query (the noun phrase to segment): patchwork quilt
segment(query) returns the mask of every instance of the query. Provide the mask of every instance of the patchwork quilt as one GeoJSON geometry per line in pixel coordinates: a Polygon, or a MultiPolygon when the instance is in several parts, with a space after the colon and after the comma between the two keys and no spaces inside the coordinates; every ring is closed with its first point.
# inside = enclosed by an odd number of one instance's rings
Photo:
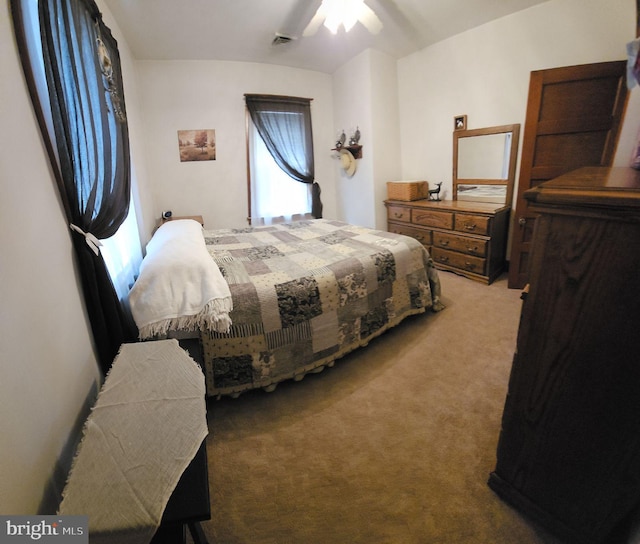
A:
{"type": "Polygon", "coordinates": [[[438,275],[428,252],[418,241],[409,237],[328,220],[310,220],[270,226],[204,231],[206,247],[229,285],[233,301],[232,324],[228,333],[200,331],[204,359],[208,396],[236,395],[245,390],[261,387],[270,390],[280,381],[291,378],[299,379],[307,373],[322,368],[399,323],[409,315],[442,308],[438,275]]]}

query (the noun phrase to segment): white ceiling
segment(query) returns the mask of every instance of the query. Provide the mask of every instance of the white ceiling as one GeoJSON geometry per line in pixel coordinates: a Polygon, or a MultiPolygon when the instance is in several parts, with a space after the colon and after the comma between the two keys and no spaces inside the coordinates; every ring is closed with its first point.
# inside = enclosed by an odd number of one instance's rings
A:
{"type": "Polygon", "coordinates": [[[384,25],[379,35],[372,35],[359,23],[347,34],[342,28],[333,36],[324,26],[312,37],[299,37],[320,4],[320,0],[104,0],[117,22],[137,60],[229,60],[277,64],[330,73],[364,50],[372,48],[400,58],[446,38],[493,20],[549,0],[365,0],[378,16],[384,25]],[[284,44],[272,45],[276,33],[299,38],[284,44]]]}

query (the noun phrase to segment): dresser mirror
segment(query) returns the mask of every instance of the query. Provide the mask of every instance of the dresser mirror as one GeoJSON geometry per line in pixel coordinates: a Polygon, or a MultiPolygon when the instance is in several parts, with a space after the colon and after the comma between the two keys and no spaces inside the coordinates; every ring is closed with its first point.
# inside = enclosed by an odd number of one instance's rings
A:
{"type": "Polygon", "coordinates": [[[511,206],[514,186],[520,124],[513,124],[478,129],[453,131],[453,199],[493,203],[511,206]]]}

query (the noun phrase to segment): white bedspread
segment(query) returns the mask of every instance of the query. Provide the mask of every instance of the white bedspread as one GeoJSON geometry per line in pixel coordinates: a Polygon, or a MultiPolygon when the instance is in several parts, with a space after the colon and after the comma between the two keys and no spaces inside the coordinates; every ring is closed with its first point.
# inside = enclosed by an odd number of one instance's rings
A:
{"type": "Polygon", "coordinates": [[[218,332],[228,332],[231,323],[229,312],[233,309],[230,288],[207,250],[201,225],[193,220],[174,220],[161,225],[147,245],[147,252],[140,269],[140,274],[129,295],[130,307],[142,340],[165,334],[170,330],[195,330],[206,329],[218,332]]]}
{"type": "Polygon", "coordinates": [[[160,522],[167,502],[184,471],[194,457],[207,433],[204,374],[174,339],[123,345],[107,377],[89,418],[64,491],[59,513],[63,515],[88,515],[90,543],[144,544],[150,541],[160,522]]]}

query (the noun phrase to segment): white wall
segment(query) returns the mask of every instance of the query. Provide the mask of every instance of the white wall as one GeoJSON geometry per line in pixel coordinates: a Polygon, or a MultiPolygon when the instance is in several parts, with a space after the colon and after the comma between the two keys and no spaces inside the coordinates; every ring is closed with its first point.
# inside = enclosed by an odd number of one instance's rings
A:
{"type": "Polygon", "coordinates": [[[135,63],[139,80],[148,173],[156,205],[155,214],[159,218],[163,210],[170,209],[174,215],[203,215],[206,228],[238,227],[247,226],[247,172],[244,93],[279,94],[311,98],[316,178],[321,186],[325,217],[336,217],[336,203],[333,164],[329,155],[333,139],[331,77],[322,73],[269,65],[219,61],[143,61],[135,63]],[[177,130],[215,129],[217,154],[216,161],[179,162],[177,130]]]}
{"type": "Polygon", "coordinates": [[[396,62],[392,57],[374,50],[366,50],[341,67],[333,74],[334,112],[335,136],[344,129],[348,139],[359,126],[361,134],[362,159],[357,160],[357,171],[352,177],[348,177],[343,170],[336,164],[339,217],[345,221],[370,227],[386,230],[386,209],[383,203],[386,196],[386,182],[399,179],[401,170],[399,148],[398,100],[396,62]]]}
{"type": "MultiPolygon", "coordinates": [[[[451,198],[453,116],[468,114],[467,129],[515,123],[521,123],[521,146],[526,110],[530,72],[534,70],[622,59],[626,59],[625,44],[635,38],[635,0],[552,0],[453,37],[400,60],[398,64],[402,161],[402,171],[405,179],[426,179],[433,183],[442,181],[447,198],[451,198]]],[[[640,120],[637,89],[632,95],[619,147],[617,162],[628,165],[640,120]]]]}
{"type": "MultiPolygon", "coordinates": [[[[0,4],[0,119],[0,183],[2,194],[0,201],[0,328],[2,335],[0,342],[0,483],[0,513],[5,514],[30,514],[40,511],[53,514],[84,419],[96,393],[100,377],[76,268],[70,234],[26,87],[14,38],[8,2],[0,4]]],[[[131,60],[124,41],[119,39],[132,133],[136,135],[135,79],[130,72],[131,60]]],[[[106,9],[98,2],[105,15],[105,20],[118,39],[118,32],[106,9]]]]}
{"type": "Polygon", "coordinates": [[[371,50],[370,54],[372,69],[370,84],[372,91],[372,145],[371,152],[374,163],[374,205],[376,221],[375,228],[387,231],[387,211],[383,201],[387,198],[387,182],[401,179],[400,142],[399,107],[397,76],[397,63],[390,56],[371,50]]]}
{"type": "Polygon", "coordinates": [[[362,158],[356,161],[356,172],[350,177],[341,169],[338,154],[334,152],[334,174],[337,180],[338,206],[338,215],[340,219],[350,223],[373,227],[375,223],[375,213],[373,174],[371,95],[372,91],[370,83],[371,66],[369,60],[369,54],[365,51],[345,64],[334,73],[333,80],[334,110],[333,114],[334,126],[334,142],[343,129],[348,140],[359,126],[361,134],[362,158]]]}
{"type": "Polygon", "coordinates": [[[99,375],[74,263],[69,229],[58,197],[24,80],[10,22],[9,2],[0,4],[0,125],[4,128],[0,133],[0,245],[2,252],[0,259],[0,328],[2,335],[0,342],[0,435],[2,439],[0,450],[0,510],[3,514],[35,513],[39,507],[45,488],[85,401],[99,375]]]}

